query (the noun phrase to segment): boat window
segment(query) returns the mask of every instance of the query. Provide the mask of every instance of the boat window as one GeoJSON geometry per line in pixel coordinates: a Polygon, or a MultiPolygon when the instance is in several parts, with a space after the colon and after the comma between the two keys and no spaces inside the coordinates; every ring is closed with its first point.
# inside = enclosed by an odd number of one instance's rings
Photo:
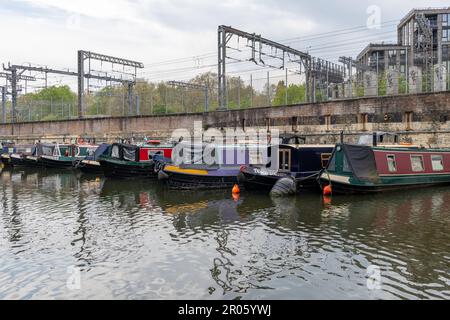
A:
{"type": "Polygon", "coordinates": [[[395,155],[387,155],[387,159],[389,172],[397,172],[396,160],[395,155]]]}
{"type": "Polygon", "coordinates": [[[352,171],[350,167],[349,162],[346,155],[344,153],[343,162],[343,172],[346,173],[351,173],[352,171]]]}
{"type": "Polygon", "coordinates": [[[433,155],[432,158],[432,163],[433,171],[442,171],[444,170],[443,157],[442,155],[433,155]]]}
{"type": "Polygon", "coordinates": [[[322,168],[327,168],[330,161],[330,159],[332,155],[333,154],[328,153],[325,153],[321,154],[321,162],[322,168]]]}
{"type": "Polygon", "coordinates": [[[115,145],[112,148],[111,155],[113,158],[120,159],[120,151],[119,146],[115,145]]]}
{"type": "Polygon", "coordinates": [[[50,156],[53,155],[54,148],[52,147],[43,146],[42,149],[42,155],[50,156]]]}
{"type": "Polygon", "coordinates": [[[155,155],[163,155],[163,151],[159,150],[149,150],[149,160],[152,160],[155,155]]]}
{"type": "Polygon", "coordinates": [[[413,155],[412,157],[411,155],[411,160],[412,168],[413,172],[422,172],[425,170],[423,156],[419,155],[413,155]]]}
{"type": "Polygon", "coordinates": [[[280,150],[279,155],[279,170],[282,171],[290,171],[291,169],[291,151],[289,150],[280,150]]]}

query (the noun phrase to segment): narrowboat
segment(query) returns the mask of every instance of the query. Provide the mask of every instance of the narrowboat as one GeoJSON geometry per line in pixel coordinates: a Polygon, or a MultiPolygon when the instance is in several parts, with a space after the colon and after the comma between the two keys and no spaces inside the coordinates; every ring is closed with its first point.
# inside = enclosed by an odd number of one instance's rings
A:
{"type": "Polygon", "coordinates": [[[111,145],[109,144],[101,144],[92,156],[88,156],[84,159],[77,162],[75,166],[78,169],[82,172],[86,174],[102,174],[103,172],[101,165],[99,161],[100,156],[105,155],[107,155],[110,151],[111,145]]]}
{"type": "Polygon", "coordinates": [[[0,157],[1,161],[2,162],[0,162],[2,166],[7,167],[11,166],[10,155],[9,153],[2,153],[0,157]]]}
{"type": "Polygon", "coordinates": [[[239,183],[238,176],[241,166],[250,164],[251,154],[251,146],[244,145],[226,146],[218,146],[213,147],[214,151],[210,153],[214,155],[214,165],[205,164],[203,160],[203,155],[204,147],[202,146],[197,150],[203,154],[197,154],[190,146],[181,153],[192,154],[190,161],[184,162],[189,164],[173,165],[175,164],[166,164],[163,169],[158,172],[158,179],[164,182],[172,189],[188,190],[195,189],[221,189],[230,188],[239,183]]]}
{"type": "MultiPolygon", "coordinates": [[[[293,177],[297,182],[297,189],[312,188],[318,187],[317,180],[319,174],[322,169],[326,168],[333,152],[334,145],[318,145],[296,144],[292,145],[286,144],[281,144],[276,149],[278,150],[277,159],[270,164],[275,164],[275,168],[271,169],[268,165],[264,167],[258,166],[243,166],[239,175],[239,182],[244,185],[246,190],[255,190],[270,191],[280,179],[287,177],[293,177]]],[[[272,150],[275,147],[269,147],[269,154],[272,155],[272,150]]]]}
{"type": "Polygon", "coordinates": [[[10,155],[14,153],[16,151],[14,142],[3,142],[2,145],[0,157],[0,164],[5,167],[7,167],[11,166],[11,159],[10,155]]]}
{"type": "Polygon", "coordinates": [[[94,153],[99,146],[89,145],[61,144],[57,144],[53,151],[53,155],[43,155],[40,157],[40,161],[44,167],[49,168],[69,169],[74,168],[75,163],[80,160],[82,160],[87,156],[94,154],[94,153]]]}
{"type": "Polygon", "coordinates": [[[41,157],[45,155],[48,156],[52,156],[54,153],[57,146],[56,144],[36,143],[32,151],[31,155],[26,155],[23,159],[24,163],[25,161],[25,166],[30,167],[42,167],[42,164],[41,157]]]}
{"type": "Polygon", "coordinates": [[[336,146],[328,166],[320,175],[321,186],[330,185],[333,193],[338,194],[373,193],[450,184],[450,149],[436,149],[402,145],[379,146],[376,142],[372,145],[354,145],[341,143],[336,146]]]}
{"type": "Polygon", "coordinates": [[[105,176],[112,178],[131,178],[135,177],[148,178],[156,178],[157,174],[155,171],[155,162],[153,157],[157,155],[170,159],[172,155],[172,151],[173,145],[163,145],[158,141],[150,141],[151,144],[133,145],[117,143],[113,144],[106,155],[101,155],[98,160],[105,176]]]}
{"type": "Polygon", "coordinates": [[[34,145],[19,145],[21,146],[16,146],[15,151],[15,152],[10,155],[10,160],[11,166],[16,167],[26,166],[26,160],[25,162],[26,157],[32,154],[33,153],[34,145]]]}

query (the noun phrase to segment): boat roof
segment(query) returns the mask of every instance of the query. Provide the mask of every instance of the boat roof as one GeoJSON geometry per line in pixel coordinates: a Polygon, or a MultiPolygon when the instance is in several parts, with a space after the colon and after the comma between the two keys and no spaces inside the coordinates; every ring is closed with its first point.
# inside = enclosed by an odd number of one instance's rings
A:
{"type": "Polygon", "coordinates": [[[329,145],[311,144],[282,144],[278,146],[281,147],[289,147],[297,149],[316,148],[333,148],[336,146],[334,145],[329,145]]]}

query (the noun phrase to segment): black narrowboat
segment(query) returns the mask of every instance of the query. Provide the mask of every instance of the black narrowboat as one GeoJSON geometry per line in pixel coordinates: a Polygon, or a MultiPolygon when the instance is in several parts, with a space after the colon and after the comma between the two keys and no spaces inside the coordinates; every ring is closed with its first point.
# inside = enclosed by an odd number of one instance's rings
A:
{"type": "Polygon", "coordinates": [[[244,185],[246,190],[257,190],[270,191],[280,179],[287,177],[293,177],[297,182],[297,189],[314,188],[318,187],[317,180],[319,174],[322,169],[326,168],[333,152],[334,146],[330,145],[302,145],[296,144],[294,145],[282,144],[277,147],[269,146],[269,156],[273,161],[266,167],[254,166],[243,166],[239,175],[239,182],[244,185]],[[273,159],[272,155],[274,150],[278,150],[277,154],[277,158],[273,159]]]}

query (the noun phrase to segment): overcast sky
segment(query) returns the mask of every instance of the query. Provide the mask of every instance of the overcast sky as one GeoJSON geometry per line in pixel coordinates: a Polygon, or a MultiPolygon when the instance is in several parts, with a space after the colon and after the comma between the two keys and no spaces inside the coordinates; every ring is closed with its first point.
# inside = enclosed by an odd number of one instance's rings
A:
{"type": "MultiPolygon", "coordinates": [[[[379,6],[381,15],[381,23],[398,20],[407,14],[412,7],[442,7],[449,6],[449,1],[419,0],[401,1],[390,0],[360,1],[288,0],[284,1],[276,0],[225,0],[219,1],[201,0],[11,0],[0,0],[0,25],[2,32],[0,62],[12,62],[18,64],[28,62],[55,67],[76,68],[76,50],[83,49],[138,60],[150,65],[165,60],[217,52],[217,26],[222,24],[229,25],[250,32],[255,32],[275,40],[287,39],[365,25],[368,19],[367,9],[373,5],[379,6]]],[[[387,26],[382,30],[390,41],[395,31],[395,26],[387,26]]],[[[292,43],[292,47],[308,48],[308,41],[292,43]]],[[[365,47],[363,43],[355,43],[355,56],[359,47],[365,47]]],[[[332,52],[322,52],[328,59],[332,52]]],[[[322,47],[327,39],[321,39],[322,47]]],[[[314,44],[310,49],[314,50],[314,44]]]]}

